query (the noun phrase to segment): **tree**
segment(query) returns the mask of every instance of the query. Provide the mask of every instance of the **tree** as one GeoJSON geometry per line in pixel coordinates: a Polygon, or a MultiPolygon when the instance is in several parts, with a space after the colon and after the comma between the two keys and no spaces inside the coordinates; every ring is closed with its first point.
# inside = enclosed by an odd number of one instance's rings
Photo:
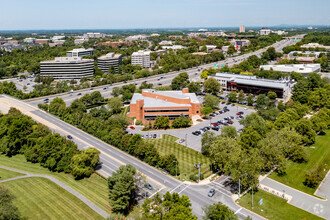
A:
{"type": "Polygon", "coordinates": [[[265,121],[262,117],[255,113],[253,113],[247,116],[246,117],[246,118],[241,120],[240,123],[244,125],[245,128],[250,127],[250,126],[255,130],[262,136],[266,136],[265,135],[267,131],[267,126],[265,121]]]}
{"type": "Polygon", "coordinates": [[[238,96],[238,100],[239,102],[243,102],[245,97],[244,92],[243,90],[240,90],[238,96]]]}
{"type": "Polygon", "coordinates": [[[218,108],[220,101],[218,97],[208,94],[207,94],[204,99],[203,103],[206,108],[208,107],[212,109],[214,109],[218,108]]]}
{"type": "Polygon", "coordinates": [[[209,131],[205,132],[202,136],[202,141],[201,139],[202,146],[201,150],[202,154],[207,156],[208,154],[209,156],[209,149],[212,143],[215,139],[215,133],[209,131]]]}
{"type": "Polygon", "coordinates": [[[186,72],[182,72],[184,73],[181,73],[177,76],[174,78],[173,79],[171,83],[172,90],[176,90],[184,88],[189,84],[189,77],[187,73],[186,72]]]}
{"type": "Polygon", "coordinates": [[[79,154],[74,155],[71,159],[70,168],[71,166],[73,176],[77,179],[80,179],[84,177],[88,177],[93,173],[96,166],[99,162],[99,156],[100,152],[97,150],[93,148],[89,148],[89,149],[79,151],[79,154]]]}
{"type": "Polygon", "coordinates": [[[13,203],[13,201],[15,197],[10,193],[8,189],[7,189],[3,186],[0,185],[0,219],[6,220],[7,219],[13,220],[17,220],[21,219],[21,215],[18,209],[13,203]]]}
{"type": "Polygon", "coordinates": [[[189,92],[193,93],[197,93],[201,92],[201,87],[199,83],[197,82],[190,82],[188,85],[189,92]]]}
{"type": "Polygon", "coordinates": [[[206,89],[209,93],[216,94],[219,92],[221,85],[215,78],[211,78],[207,79],[204,83],[204,85],[205,91],[206,89]]]}
{"type": "Polygon", "coordinates": [[[269,101],[269,98],[264,94],[262,94],[258,96],[257,99],[256,103],[259,108],[263,107],[268,105],[269,101]]]}
{"type": "Polygon", "coordinates": [[[206,107],[201,109],[201,113],[204,115],[207,115],[213,112],[213,109],[210,107],[206,107]]]}
{"type": "Polygon", "coordinates": [[[110,99],[108,103],[108,105],[114,115],[115,114],[120,113],[123,106],[123,102],[122,102],[121,98],[117,97],[114,97],[110,99]]]}
{"type": "Polygon", "coordinates": [[[196,216],[192,214],[191,204],[188,196],[184,195],[181,196],[177,193],[170,194],[169,192],[166,192],[162,199],[158,193],[152,198],[146,198],[142,206],[143,209],[142,214],[143,218],[150,220],[158,219],[159,220],[175,219],[186,220],[197,220],[196,216]]]}
{"type": "Polygon", "coordinates": [[[118,87],[114,87],[112,90],[111,95],[115,97],[119,96],[120,94],[120,88],[118,87]]]}
{"type": "Polygon", "coordinates": [[[167,116],[157,116],[154,123],[154,128],[159,129],[164,129],[168,128],[170,124],[169,119],[167,116]]]}
{"type": "Polygon", "coordinates": [[[185,117],[183,114],[178,118],[174,119],[172,122],[172,126],[175,128],[183,128],[191,126],[192,122],[192,121],[189,117],[185,117]]]}
{"type": "Polygon", "coordinates": [[[256,56],[257,55],[251,55],[253,56],[249,56],[247,60],[252,66],[254,68],[258,68],[261,64],[261,59],[256,56]]]}
{"type": "Polygon", "coordinates": [[[238,218],[236,214],[226,206],[219,202],[212,205],[211,205],[204,208],[203,209],[204,213],[205,211],[205,217],[204,215],[203,219],[208,220],[217,220],[224,219],[233,220],[237,220],[238,218]]]}
{"type": "Polygon", "coordinates": [[[235,47],[233,45],[229,45],[227,52],[228,55],[233,55],[236,51],[235,47]]]}
{"type": "Polygon", "coordinates": [[[230,102],[236,102],[237,98],[237,93],[235,91],[231,91],[228,95],[228,98],[230,102]]]}
{"type": "Polygon", "coordinates": [[[221,135],[226,136],[232,138],[236,138],[237,136],[237,131],[235,127],[233,126],[226,126],[228,127],[224,127],[221,131],[221,135]]]}
{"type": "Polygon", "coordinates": [[[269,91],[267,95],[268,98],[272,100],[275,100],[277,98],[277,94],[275,92],[271,91],[269,91]]]}
{"type": "Polygon", "coordinates": [[[129,164],[120,166],[118,170],[112,173],[112,175],[108,179],[109,197],[110,201],[110,205],[113,212],[127,214],[129,211],[131,205],[135,204],[135,196],[136,186],[134,177],[136,173],[136,168],[129,164]]]}
{"type": "Polygon", "coordinates": [[[251,106],[252,106],[254,102],[254,98],[252,94],[249,94],[247,100],[248,105],[251,106]]]}
{"type": "Polygon", "coordinates": [[[200,76],[201,79],[207,79],[209,75],[209,72],[207,70],[203,70],[200,76]]]}
{"type": "Polygon", "coordinates": [[[295,130],[300,134],[301,134],[303,138],[303,142],[309,145],[314,143],[315,141],[316,133],[313,129],[313,125],[311,121],[305,118],[303,118],[298,121],[297,122],[295,126],[295,130]]]}
{"type": "Polygon", "coordinates": [[[269,56],[269,60],[275,60],[277,56],[276,51],[274,47],[269,47],[267,50],[269,56]]]}
{"type": "Polygon", "coordinates": [[[242,147],[246,149],[255,148],[257,147],[258,141],[260,141],[262,138],[262,136],[255,130],[251,127],[247,127],[243,129],[243,131],[240,136],[239,142],[242,147]]]}

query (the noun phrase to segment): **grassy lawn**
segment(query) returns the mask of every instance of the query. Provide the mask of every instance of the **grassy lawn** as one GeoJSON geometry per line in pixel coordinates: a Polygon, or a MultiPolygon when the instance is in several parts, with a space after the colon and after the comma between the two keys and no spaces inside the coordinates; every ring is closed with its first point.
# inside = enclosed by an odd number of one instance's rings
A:
{"type": "Polygon", "coordinates": [[[51,181],[45,178],[30,177],[21,179],[9,181],[1,184],[3,185],[10,190],[10,191],[16,198],[14,201],[22,215],[30,219],[104,219],[99,214],[94,211],[84,203],[73,195],[51,181]]]}
{"type": "Polygon", "coordinates": [[[15,177],[25,175],[20,173],[15,172],[0,168],[0,181],[2,180],[9,179],[15,177]]]}
{"type": "Polygon", "coordinates": [[[71,187],[104,210],[109,213],[111,212],[111,208],[109,204],[108,194],[107,181],[101,177],[94,173],[90,178],[86,178],[81,180],[75,180],[71,174],[59,173],[52,172],[47,169],[42,167],[38,164],[34,164],[26,161],[24,155],[19,155],[11,157],[7,157],[0,154],[0,165],[28,172],[35,174],[44,174],[52,176],[56,178],[60,181],[71,187]]]}
{"type": "Polygon", "coordinates": [[[323,219],[321,218],[287,203],[286,200],[271,194],[262,190],[260,190],[253,194],[253,210],[251,207],[252,197],[251,193],[245,194],[239,201],[238,199],[238,204],[268,219],[274,219],[289,220],[293,219],[298,220],[304,220],[323,219]],[[263,203],[259,206],[259,202],[262,197],[263,203]]]}
{"type": "Polygon", "coordinates": [[[209,159],[198,152],[192,149],[186,147],[175,142],[178,138],[171,135],[162,135],[162,139],[147,139],[145,140],[153,144],[158,150],[161,155],[174,154],[178,160],[178,166],[181,173],[179,177],[182,181],[184,179],[188,180],[191,173],[198,174],[198,169],[194,168],[194,163],[198,163],[198,162],[202,163],[201,171],[204,175],[204,179],[211,175],[209,159]]]}
{"type": "Polygon", "coordinates": [[[306,148],[306,151],[309,155],[309,161],[306,163],[301,163],[301,164],[290,161],[288,163],[286,172],[288,173],[283,176],[279,176],[274,171],[269,177],[282,183],[312,195],[315,192],[316,188],[309,188],[303,184],[305,177],[306,172],[315,169],[318,165],[323,163],[327,164],[327,168],[329,169],[330,161],[330,130],[327,130],[325,135],[320,136],[320,135],[316,137],[316,141],[314,145],[312,145],[316,148],[309,148],[311,147],[306,148]]]}

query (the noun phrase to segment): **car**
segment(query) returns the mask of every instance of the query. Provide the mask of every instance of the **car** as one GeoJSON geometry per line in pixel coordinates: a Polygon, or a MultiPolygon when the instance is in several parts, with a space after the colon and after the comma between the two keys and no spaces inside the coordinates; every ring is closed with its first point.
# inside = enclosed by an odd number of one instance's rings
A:
{"type": "Polygon", "coordinates": [[[207,126],[205,127],[204,128],[204,129],[209,130],[211,129],[209,128],[211,127],[207,126]]]}
{"type": "Polygon", "coordinates": [[[82,93],[78,93],[77,96],[83,95],[82,94],[82,93]]]}
{"type": "Polygon", "coordinates": [[[42,101],[45,103],[46,103],[50,102],[47,100],[42,101]]]}
{"type": "Polygon", "coordinates": [[[49,98],[45,98],[47,99],[44,99],[44,101],[49,101],[49,98]]]}
{"type": "Polygon", "coordinates": [[[30,85],[30,83],[27,83],[27,85],[30,85]]]}
{"type": "Polygon", "coordinates": [[[153,134],[153,138],[156,138],[157,136],[157,134],[153,134]]]}
{"type": "Polygon", "coordinates": [[[146,136],[145,134],[145,138],[148,138],[149,137],[148,133],[146,136]]]}
{"type": "Polygon", "coordinates": [[[127,83],[127,81],[124,81],[124,83],[127,83]]]}
{"type": "Polygon", "coordinates": [[[152,190],[154,188],[150,185],[152,184],[146,183],[145,186],[147,189],[152,190]]]}
{"type": "Polygon", "coordinates": [[[245,113],[242,111],[238,112],[242,115],[245,113]]]}
{"type": "Polygon", "coordinates": [[[161,84],[163,83],[158,83],[159,86],[163,85],[161,84]]]}
{"type": "Polygon", "coordinates": [[[90,88],[90,90],[94,90],[94,88],[90,88]]]}
{"type": "Polygon", "coordinates": [[[130,129],[135,130],[135,127],[134,126],[130,126],[130,129]]]}
{"type": "Polygon", "coordinates": [[[193,132],[192,133],[192,134],[197,136],[201,134],[201,132],[199,131],[195,131],[193,132]]]}
{"type": "Polygon", "coordinates": [[[106,90],[108,88],[104,87],[103,90],[106,90]]]}
{"type": "Polygon", "coordinates": [[[125,130],[124,133],[127,134],[128,134],[128,131],[125,130]]]}
{"type": "Polygon", "coordinates": [[[70,135],[67,135],[68,140],[69,139],[73,139],[74,138],[70,135]]]}
{"type": "Polygon", "coordinates": [[[209,193],[208,191],[208,196],[211,197],[213,197],[215,193],[215,189],[211,188],[213,189],[210,189],[209,193]]]}
{"type": "Polygon", "coordinates": [[[180,139],[179,142],[179,143],[183,143],[185,140],[184,139],[180,139]]]}
{"type": "Polygon", "coordinates": [[[230,116],[231,119],[234,119],[234,116],[230,116]]]}
{"type": "Polygon", "coordinates": [[[161,79],[159,78],[156,80],[159,81],[161,79]]]}
{"type": "Polygon", "coordinates": [[[221,102],[221,104],[225,104],[225,102],[221,102]]]}
{"type": "Polygon", "coordinates": [[[220,110],[219,113],[222,114],[225,112],[222,110],[220,110]]]}
{"type": "Polygon", "coordinates": [[[212,113],[208,116],[214,117],[215,115],[216,114],[212,113]]]}
{"type": "Polygon", "coordinates": [[[241,115],[238,117],[241,118],[241,119],[245,117],[241,115]]]}
{"type": "Polygon", "coordinates": [[[226,105],[230,105],[232,103],[228,102],[227,101],[226,105]]]}
{"type": "Polygon", "coordinates": [[[231,106],[235,106],[234,102],[231,106]]]}
{"type": "Polygon", "coordinates": [[[237,114],[236,112],[236,115],[240,115],[242,114],[238,112],[237,114]]]}
{"type": "Polygon", "coordinates": [[[249,109],[245,107],[244,109],[246,110],[249,109]]]}
{"type": "Polygon", "coordinates": [[[216,126],[211,128],[214,130],[219,131],[220,127],[218,126],[216,126]]]}
{"type": "Polygon", "coordinates": [[[225,117],[224,120],[229,120],[229,117],[225,117]]]}

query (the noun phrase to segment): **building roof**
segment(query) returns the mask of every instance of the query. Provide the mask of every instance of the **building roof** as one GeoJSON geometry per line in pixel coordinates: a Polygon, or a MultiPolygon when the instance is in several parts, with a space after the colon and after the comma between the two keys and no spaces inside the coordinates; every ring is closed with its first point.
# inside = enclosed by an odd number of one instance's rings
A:
{"type": "Polygon", "coordinates": [[[100,56],[98,59],[105,59],[114,58],[118,58],[122,56],[121,54],[118,54],[111,52],[109,53],[108,53],[105,55],[100,56]]]}
{"type": "Polygon", "coordinates": [[[320,64],[287,64],[283,65],[262,65],[261,64],[260,69],[268,70],[273,69],[274,71],[289,72],[296,71],[294,72],[305,73],[309,73],[320,70],[320,64]]]}
{"type": "Polygon", "coordinates": [[[215,77],[227,78],[231,79],[229,78],[234,78],[249,79],[256,79],[257,77],[252,75],[248,75],[238,74],[229,73],[223,72],[225,73],[217,73],[216,72],[215,77]]]}
{"type": "Polygon", "coordinates": [[[39,62],[42,63],[79,63],[90,62],[94,60],[92,59],[83,59],[80,57],[55,57],[55,59],[54,60],[44,61],[39,62]]]}
{"type": "Polygon", "coordinates": [[[72,52],[70,53],[75,52],[83,52],[90,51],[94,51],[94,49],[92,48],[84,49],[86,48],[77,48],[70,51],[66,51],[68,52],[72,52]]]}
{"type": "Polygon", "coordinates": [[[190,99],[192,103],[199,103],[199,101],[195,93],[184,93],[180,90],[181,91],[162,91],[151,89],[143,89],[142,91],[161,95],[170,97],[178,99],[190,99]]]}
{"type": "Polygon", "coordinates": [[[265,87],[270,88],[277,88],[284,89],[287,87],[288,81],[284,80],[279,80],[261,79],[262,78],[254,79],[249,79],[237,78],[233,80],[235,83],[257,86],[265,87]]]}
{"type": "Polygon", "coordinates": [[[150,51],[146,51],[140,50],[137,52],[133,52],[132,56],[146,55],[150,55],[151,52],[150,51]]]}

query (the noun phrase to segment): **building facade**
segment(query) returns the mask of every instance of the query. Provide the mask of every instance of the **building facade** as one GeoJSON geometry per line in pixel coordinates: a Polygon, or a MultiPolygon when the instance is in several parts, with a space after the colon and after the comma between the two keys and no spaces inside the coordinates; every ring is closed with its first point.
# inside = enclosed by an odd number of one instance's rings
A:
{"type": "Polygon", "coordinates": [[[71,51],[67,51],[67,57],[77,57],[88,56],[92,56],[94,53],[94,49],[90,48],[86,49],[82,48],[77,48],[79,49],[74,49],[71,51]]]}
{"type": "Polygon", "coordinates": [[[267,28],[263,28],[259,31],[259,35],[269,35],[271,32],[271,30],[267,28]]]}
{"type": "Polygon", "coordinates": [[[144,68],[150,68],[150,51],[145,51],[139,50],[141,51],[135,52],[133,53],[131,57],[131,64],[134,65],[139,65],[143,67],[144,68]]]}
{"type": "Polygon", "coordinates": [[[92,59],[83,59],[80,57],[56,57],[55,60],[49,61],[44,61],[40,62],[40,75],[43,76],[53,77],[55,79],[64,79],[68,80],[75,79],[80,79],[84,77],[92,77],[94,73],[94,60],[92,59]]]}
{"type": "Polygon", "coordinates": [[[270,70],[283,72],[287,73],[294,72],[292,71],[306,75],[313,72],[317,72],[316,73],[321,71],[321,67],[320,64],[287,64],[283,65],[262,65],[261,64],[260,69],[266,70],[270,70]]]}
{"type": "Polygon", "coordinates": [[[102,70],[104,73],[108,73],[108,71],[111,65],[115,68],[116,71],[118,71],[118,68],[119,66],[122,62],[122,56],[121,54],[109,53],[105,55],[98,58],[98,68],[102,70]]]}
{"type": "Polygon", "coordinates": [[[245,31],[245,25],[240,25],[239,30],[239,32],[243,33],[242,32],[244,33],[245,31]]]}
{"type": "Polygon", "coordinates": [[[151,89],[144,89],[141,94],[139,93],[134,93],[130,105],[130,109],[127,117],[134,117],[138,120],[145,122],[150,121],[154,121],[157,116],[167,116],[171,120],[181,117],[183,115],[191,118],[195,115],[200,115],[201,105],[195,93],[189,93],[189,90],[186,88],[181,91],[159,91],[151,89]]]}

